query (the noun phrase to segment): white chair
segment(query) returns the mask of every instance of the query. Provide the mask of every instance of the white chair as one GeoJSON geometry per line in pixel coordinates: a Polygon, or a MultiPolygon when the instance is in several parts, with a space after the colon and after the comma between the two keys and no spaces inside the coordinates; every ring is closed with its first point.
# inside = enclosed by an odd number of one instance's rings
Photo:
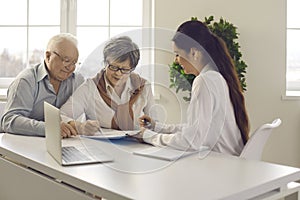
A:
{"type": "Polygon", "coordinates": [[[281,124],[281,120],[279,119],[280,118],[276,119],[271,123],[264,124],[255,130],[255,131],[251,136],[249,139],[240,155],[240,157],[248,159],[257,160],[261,160],[261,159],[265,144],[267,141],[273,129],[277,127],[281,124]]]}
{"type": "MultiPolygon", "coordinates": [[[[263,125],[257,129],[255,131],[246,144],[240,156],[241,157],[246,159],[261,160],[262,153],[266,142],[271,134],[273,129],[277,127],[281,124],[281,120],[279,118],[274,120],[271,124],[268,123],[263,125]]],[[[296,199],[300,199],[300,192],[299,194],[300,188],[300,183],[296,182],[291,182],[287,184],[286,188],[282,189],[281,193],[284,193],[286,197],[287,196],[296,193],[297,196],[296,199]]],[[[270,194],[274,196],[273,197],[272,199],[277,199],[275,194],[270,194]]]]}

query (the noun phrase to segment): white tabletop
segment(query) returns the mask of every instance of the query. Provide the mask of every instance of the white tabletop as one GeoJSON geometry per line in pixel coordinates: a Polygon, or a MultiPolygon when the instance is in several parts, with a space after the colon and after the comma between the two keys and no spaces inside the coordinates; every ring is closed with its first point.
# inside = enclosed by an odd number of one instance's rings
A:
{"type": "Polygon", "coordinates": [[[232,200],[237,199],[247,199],[272,190],[279,188],[288,183],[300,179],[300,169],[263,162],[245,160],[237,157],[220,155],[222,154],[212,153],[207,157],[200,160],[198,155],[191,156],[172,162],[139,156],[131,154],[135,150],[142,149],[148,147],[147,145],[138,143],[130,139],[115,140],[114,142],[85,139],[86,144],[96,144],[104,151],[114,157],[114,162],[103,164],[97,164],[66,167],[61,166],[47,153],[45,145],[45,138],[37,137],[20,136],[8,134],[0,134],[0,154],[5,155],[14,160],[50,176],[99,196],[108,197],[115,199],[157,199],[228,199],[232,200]]]}

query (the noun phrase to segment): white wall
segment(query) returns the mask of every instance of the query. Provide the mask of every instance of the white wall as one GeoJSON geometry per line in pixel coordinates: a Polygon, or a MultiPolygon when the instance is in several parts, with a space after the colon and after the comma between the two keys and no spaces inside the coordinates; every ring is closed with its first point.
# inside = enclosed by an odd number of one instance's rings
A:
{"type": "MultiPolygon", "coordinates": [[[[246,102],[251,124],[251,131],[264,123],[272,121],[275,117],[280,117],[283,123],[279,128],[275,130],[267,144],[262,158],[266,161],[298,167],[300,167],[300,100],[282,100],[282,97],[285,93],[285,40],[286,15],[286,0],[280,0],[276,1],[272,0],[225,0],[189,0],[185,1],[179,0],[155,0],[155,27],[176,30],[178,25],[196,15],[200,19],[212,15],[218,20],[221,16],[236,25],[240,34],[239,42],[243,56],[242,58],[248,65],[246,77],[247,85],[247,91],[245,92],[246,102]]],[[[167,64],[171,63],[173,58],[170,53],[165,56],[161,53],[157,53],[156,63],[166,66],[156,69],[157,82],[163,81],[168,86],[168,69],[167,64]]],[[[165,39],[170,42],[170,37],[165,39]]],[[[168,115],[176,115],[176,113],[172,113],[168,115]]]]}

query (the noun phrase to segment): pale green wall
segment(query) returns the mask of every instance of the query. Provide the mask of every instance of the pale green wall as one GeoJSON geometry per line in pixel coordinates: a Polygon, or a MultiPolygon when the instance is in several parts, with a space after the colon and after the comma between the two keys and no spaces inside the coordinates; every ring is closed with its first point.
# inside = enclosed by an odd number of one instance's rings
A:
{"type": "MultiPolygon", "coordinates": [[[[300,167],[300,100],[282,100],[282,96],[285,92],[285,25],[286,21],[285,0],[243,0],[188,0],[184,1],[180,0],[155,0],[155,27],[175,30],[179,24],[193,16],[197,16],[199,20],[207,16],[214,15],[217,20],[222,16],[236,25],[240,34],[239,41],[243,55],[243,59],[248,64],[247,75],[247,92],[245,92],[246,102],[250,118],[252,131],[260,125],[271,121],[275,118],[280,117],[283,123],[278,129],[276,129],[268,142],[265,149],[263,159],[268,161],[298,167],[300,167]]],[[[160,52],[156,52],[156,63],[162,65],[156,68],[156,81],[161,82],[168,86],[168,70],[167,65],[174,59],[170,53],[164,54],[160,52]]],[[[170,116],[176,116],[176,113],[171,113],[170,116]]],[[[170,38],[165,39],[168,42],[170,38]]]]}

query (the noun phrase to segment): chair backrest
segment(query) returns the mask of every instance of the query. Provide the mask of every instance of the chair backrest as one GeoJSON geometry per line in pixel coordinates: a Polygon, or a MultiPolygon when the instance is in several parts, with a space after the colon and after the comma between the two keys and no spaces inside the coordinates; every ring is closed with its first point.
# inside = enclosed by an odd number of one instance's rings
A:
{"type": "Polygon", "coordinates": [[[281,124],[281,120],[279,119],[280,118],[276,119],[271,123],[264,124],[255,130],[255,131],[251,136],[249,139],[240,155],[240,157],[248,159],[257,160],[261,160],[261,159],[265,144],[267,141],[273,129],[277,127],[281,124]]]}

